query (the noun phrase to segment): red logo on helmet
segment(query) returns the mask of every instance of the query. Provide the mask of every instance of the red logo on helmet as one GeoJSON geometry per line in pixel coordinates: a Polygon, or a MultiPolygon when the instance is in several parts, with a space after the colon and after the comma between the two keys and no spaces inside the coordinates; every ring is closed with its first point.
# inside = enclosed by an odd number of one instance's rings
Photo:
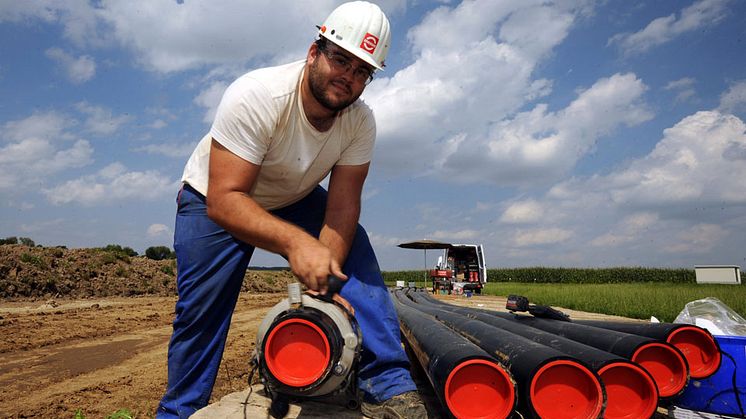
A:
{"type": "Polygon", "coordinates": [[[379,38],[367,32],[360,45],[360,48],[371,54],[375,52],[379,39],[379,38]]]}

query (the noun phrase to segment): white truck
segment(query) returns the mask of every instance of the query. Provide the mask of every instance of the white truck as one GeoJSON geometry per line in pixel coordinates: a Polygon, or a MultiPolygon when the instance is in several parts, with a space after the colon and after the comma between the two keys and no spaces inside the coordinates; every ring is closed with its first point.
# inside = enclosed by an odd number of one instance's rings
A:
{"type": "Polygon", "coordinates": [[[434,269],[430,271],[430,275],[434,292],[456,293],[473,292],[480,295],[487,280],[487,272],[483,248],[482,244],[452,244],[447,248],[443,250],[443,254],[439,257],[438,262],[434,269]]]}

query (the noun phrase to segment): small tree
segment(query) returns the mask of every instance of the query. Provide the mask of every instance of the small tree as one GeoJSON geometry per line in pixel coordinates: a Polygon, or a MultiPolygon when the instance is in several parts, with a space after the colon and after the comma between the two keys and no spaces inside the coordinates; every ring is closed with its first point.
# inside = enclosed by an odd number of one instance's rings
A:
{"type": "Polygon", "coordinates": [[[18,240],[17,237],[13,236],[9,236],[11,237],[7,237],[4,239],[0,239],[0,245],[11,244],[18,244],[18,240]]]}
{"type": "Polygon", "coordinates": [[[19,240],[19,242],[23,245],[30,247],[35,247],[35,242],[31,239],[27,237],[20,237],[19,240]]]}
{"type": "Polygon", "coordinates": [[[103,248],[104,252],[105,251],[117,253],[126,255],[131,257],[138,256],[138,253],[130,247],[123,247],[117,244],[110,244],[103,248]]]}
{"type": "Polygon", "coordinates": [[[145,256],[150,259],[156,260],[173,259],[177,256],[175,254],[169,247],[163,246],[153,246],[148,248],[147,248],[145,252],[145,256]]]}

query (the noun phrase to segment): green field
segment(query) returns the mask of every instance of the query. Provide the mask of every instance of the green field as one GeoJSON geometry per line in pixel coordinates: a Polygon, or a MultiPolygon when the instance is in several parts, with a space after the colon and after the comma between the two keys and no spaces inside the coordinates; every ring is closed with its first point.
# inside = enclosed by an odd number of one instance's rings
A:
{"type": "MultiPolygon", "coordinates": [[[[654,316],[662,321],[672,322],[688,302],[708,297],[716,297],[742,316],[746,318],[746,285],[703,285],[695,283],[694,271],[688,269],[628,268],[575,269],[571,268],[543,268],[488,269],[488,283],[484,292],[488,294],[505,296],[515,294],[527,296],[531,303],[564,307],[570,309],[644,319],[654,316]]],[[[418,286],[423,286],[425,278],[424,271],[396,271],[383,273],[387,284],[393,286],[397,280],[416,281],[418,286]]]]}
{"type": "Polygon", "coordinates": [[[708,297],[715,297],[746,318],[746,286],[732,285],[711,285],[660,283],[589,284],[549,284],[509,283],[501,282],[499,283],[488,283],[484,293],[492,295],[503,295],[516,294],[528,297],[530,302],[538,304],[559,306],[571,309],[643,319],[649,319],[652,315],[662,321],[672,322],[688,302],[708,297]]]}

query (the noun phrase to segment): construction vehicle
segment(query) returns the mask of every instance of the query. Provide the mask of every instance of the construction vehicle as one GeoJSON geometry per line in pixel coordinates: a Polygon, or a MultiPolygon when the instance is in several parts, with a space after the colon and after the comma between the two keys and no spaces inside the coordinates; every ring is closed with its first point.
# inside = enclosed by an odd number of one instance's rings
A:
{"type": "Polygon", "coordinates": [[[487,281],[487,272],[483,248],[483,244],[451,244],[443,250],[443,254],[439,257],[435,268],[428,272],[432,282],[433,293],[453,293],[457,294],[472,293],[481,294],[483,288],[487,281]]]}

